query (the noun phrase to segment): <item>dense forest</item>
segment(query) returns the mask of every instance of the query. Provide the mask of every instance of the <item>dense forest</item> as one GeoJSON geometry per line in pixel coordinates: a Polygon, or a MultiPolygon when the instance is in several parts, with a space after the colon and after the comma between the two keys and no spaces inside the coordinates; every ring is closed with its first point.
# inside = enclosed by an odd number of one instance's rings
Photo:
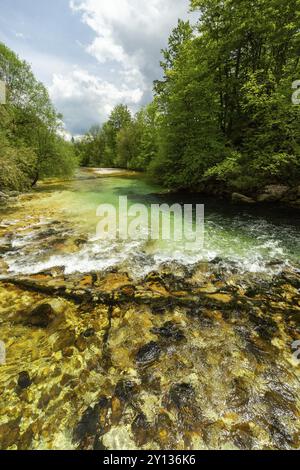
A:
{"type": "Polygon", "coordinates": [[[102,128],[93,128],[76,146],[83,164],[95,166],[119,166],[150,171],[163,184],[172,188],[201,188],[201,184],[228,187],[237,190],[255,189],[266,183],[295,183],[300,180],[300,108],[291,104],[292,84],[300,75],[300,0],[281,1],[277,0],[193,0],[190,7],[199,13],[199,22],[193,27],[187,22],[179,21],[171,35],[161,63],[163,79],[154,83],[155,96],[152,103],[132,117],[126,106],[117,106],[102,128]]]}
{"type": "Polygon", "coordinates": [[[55,111],[45,87],[35,79],[30,67],[26,62],[20,60],[15,53],[8,49],[5,45],[0,43],[0,80],[5,81],[7,94],[7,104],[0,106],[0,191],[11,190],[22,191],[34,185],[39,178],[57,176],[65,177],[71,174],[76,166],[77,162],[73,146],[65,141],[60,135],[62,128],[62,117],[55,111]]]}
{"type": "Polygon", "coordinates": [[[162,51],[162,78],[154,83],[154,100],[133,116],[125,104],[118,105],[111,114],[107,122],[100,126],[95,126],[83,137],[68,143],[58,136],[62,118],[54,110],[44,86],[36,81],[29,66],[3,45],[0,45],[0,78],[7,83],[9,105],[0,107],[0,163],[3,169],[0,178],[0,188],[19,189],[33,185],[40,178],[51,176],[68,176],[79,162],[82,166],[118,167],[147,171],[169,188],[223,187],[238,191],[254,190],[266,184],[288,183],[292,185],[300,181],[300,107],[292,104],[292,83],[300,77],[300,0],[220,0],[191,0],[191,9],[199,13],[199,19],[195,26],[180,20],[170,36],[167,48],[162,51]]]}

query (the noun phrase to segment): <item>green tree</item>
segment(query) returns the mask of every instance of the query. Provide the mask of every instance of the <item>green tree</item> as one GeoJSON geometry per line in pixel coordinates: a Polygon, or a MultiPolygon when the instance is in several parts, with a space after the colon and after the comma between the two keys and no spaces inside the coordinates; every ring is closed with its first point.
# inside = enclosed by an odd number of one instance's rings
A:
{"type": "MultiPolygon", "coordinates": [[[[0,79],[6,83],[7,91],[7,104],[1,107],[6,111],[0,111],[4,118],[0,122],[0,131],[12,149],[23,149],[27,148],[35,157],[30,159],[32,167],[28,173],[27,169],[25,173],[26,187],[29,183],[34,184],[40,177],[59,174],[70,175],[76,165],[76,159],[72,148],[68,152],[68,163],[64,152],[66,145],[63,139],[59,138],[59,132],[62,127],[62,117],[55,110],[51,102],[46,88],[36,80],[29,65],[20,59],[14,52],[7,48],[4,44],[0,43],[0,79]]],[[[19,159],[19,168],[21,172],[23,167],[19,159]]],[[[25,167],[28,167],[28,159],[26,155],[25,167]]],[[[19,151],[20,159],[23,152],[19,151]]]]}
{"type": "Polygon", "coordinates": [[[108,120],[103,127],[103,131],[105,140],[105,151],[104,160],[106,164],[113,166],[118,166],[119,162],[117,152],[117,137],[119,132],[123,129],[129,126],[132,122],[132,117],[130,111],[126,105],[121,104],[116,106],[113,110],[108,120]]]}

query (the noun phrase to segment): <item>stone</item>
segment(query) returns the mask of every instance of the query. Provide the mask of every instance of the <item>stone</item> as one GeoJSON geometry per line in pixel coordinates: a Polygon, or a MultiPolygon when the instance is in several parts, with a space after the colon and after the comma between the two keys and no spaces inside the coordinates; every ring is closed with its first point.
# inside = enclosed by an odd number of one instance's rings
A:
{"type": "Polygon", "coordinates": [[[0,426],[0,450],[6,450],[17,443],[19,437],[20,429],[19,424],[19,420],[15,420],[8,423],[2,424],[0,426]]]}
{"type": "Polygon", "coordinates": [[[159,346],[156,342],[150,342],[139,350],[136,356],[136,361],[139,366],[145,366],[150,365],[158,360],[160,356],[161,352],[161,350],[159,346]]]}
{"type": "Polygon", "coordinates": [[[232,202],[235,203],[252,204],[256,203],[254,202],[256,201],[252,198],[239,193],[233,193],[232,196],[232,202]]]}
{"type": "Polygon", "coordinates": [[[88,329],[83,333],[83,337],[86,338],[90,338],[94,336],[95,334],[96,333],[94,328],[90,328],[88,329]]]}
{"type": "Polygon", "coordinates": [[[96,407],[89,407],[84,413],[76,428],[74,432],[74,438],[77,443],[81,441],[88,436],[92,436],[96,434],[97,430],[99,416],[98,415],[98,411],[96,407]]]}
{"type": "Polygon", "coordinates": [[[184,334],[177,326],[177,325],[172,322],[166,322],[162,327],[158,328],[154,328],[150,331],[154,334],[161,337],[161,338],[173,341],[181,341],[185,338],[184,334]]]}
{"type": "Polygon", "coordinates": [[[234,409],[242,407],[247,405],[249,401],[250,397],[245,381],[240,377],[238,377],[233,380],[232,385],[232,391],[228,397],[226,402],[228,406],[234,409]]]}
{"type": "Polygon", "coordinates": [[[105,430],[107,413],[110,406],[110,401],[104,396],[102,396],[94,407],[90,406],[86,410],[82,416],[74,431],[73,436],[74,441],[82,443],[85,440],[90,437],[96,438],[97,433],[105,430]]]}
{"type": "Polygon", "coordinates": [[[257,201],[260,202],[274,202],[279,201],[287,194],[289,190],[289,186],[279,185],[269,185],[264,188],[264,192],[258,196],[257,201]]]}
{"type": "Polygon", "coordinates": [[[31,326],[36,327],[42,328],[46,328],[52,323],[56,316],[54,310],[50,304],[48,303],[42,303],[32,310],[28,318],[26,323],[31,326]]]}
{"type": "Polygon", "coordinates": [[[24,371],[20,373],[18,377],[18,381],[17,383],[19,388],[21,389],[25,389],[31,386],[32,382],[28,373],[29,372],[24,371]]]}
{"type": "Polygon", "coordinates": [[[134,420],[131,427],[132,431],[133,434],[138,445],[141,446],[145,445],[147,441],[151,436],[151,427],[144,413],[141,413],[137,415],[137,416],[134,420]]]}
{"type": "Polygon", "coordinates": [[[121,401],[126,402],[131,401],[135,394],[137,389],[137,387],[135,383],[129,380],[120,380],[117,384],[115,388],[115,396],[121,401]]]}
{"type": "Polygon", "coordinates": [[[193,388],[190,384],[184,383],[180,383],[182,384],[176,384],[171,387],[169,394],[169,400],[179,409],[183,408],[184,407],[189,406],[194,402],[195,398],[195,392],[193,388]]]}

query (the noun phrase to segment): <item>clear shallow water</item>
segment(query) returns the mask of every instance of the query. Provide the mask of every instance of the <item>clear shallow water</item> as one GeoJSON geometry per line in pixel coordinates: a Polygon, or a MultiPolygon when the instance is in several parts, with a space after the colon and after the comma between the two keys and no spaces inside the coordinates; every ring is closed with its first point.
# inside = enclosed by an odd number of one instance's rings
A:
{"type": "Polygon", "coordinates": [[[63,267],[67,275],[74,272],[86,272],[120,266],[139,276],[159,267],[162,262],[176,261],[188,265],[200,261],[210,261],[221,258],[222,262],[242,272],[263,273],[274,273],[287,266],[298,266],[300,257],[300,215],[280,208],[233,206],[227,203],[192,195],[160,195],[161,188],[139,176],[104,176],[100,178],[89,178],[81,172],[78,179],[70,182],[40,187],[39,196],[25,203],[26,212],[21,214],[12,212],[2,214],[2,225],[11,227],[13,233],[10,237],[12,249],[3,256],[12,274],[27,274],[39,272],[54,267],[63,267]],[[138,240],[98,240],[96,234],[96,230],[99,219],[96,215],[97,207],[101,204],[111,204],[117,207],[120,196],[127,196],[129,204],[142,203],[148,207],[155,203],[196,203],[205,205],[205,230],[204,247],[196,246],[191,250],[187,250],[184,242],[174,242],[138,240]],[[68,249],[66,239],[84,236],[84,240],[76,250],[68,249]],[[50,236],[47,246],[43,245],[43,230],[47,239],[50,227],[54,228],[52,245],[50,236]],[[26,226],[13,230],[20,220],[27,218],[26,226]],[[54,220],[64,225],[55,233],[54,220]],[[55,236],[62,238],[62,243],[57,243],[55,236]]]}

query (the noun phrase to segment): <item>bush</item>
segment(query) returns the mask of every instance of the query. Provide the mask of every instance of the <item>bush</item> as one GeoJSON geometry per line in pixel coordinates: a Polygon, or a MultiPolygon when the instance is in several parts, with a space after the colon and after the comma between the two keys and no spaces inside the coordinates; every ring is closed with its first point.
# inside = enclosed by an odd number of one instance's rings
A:
{"type": "Polygon", "coordinates": [[[35,169],[37,157],[33,150],[24,146],[12,147],[4,136],[0,134],[0,164],[1,168],[0,177],[0,190],[6,191],[7,190],[11,190],[22,191],[30,187],[34,178],[33,169],[35,169]]]}

